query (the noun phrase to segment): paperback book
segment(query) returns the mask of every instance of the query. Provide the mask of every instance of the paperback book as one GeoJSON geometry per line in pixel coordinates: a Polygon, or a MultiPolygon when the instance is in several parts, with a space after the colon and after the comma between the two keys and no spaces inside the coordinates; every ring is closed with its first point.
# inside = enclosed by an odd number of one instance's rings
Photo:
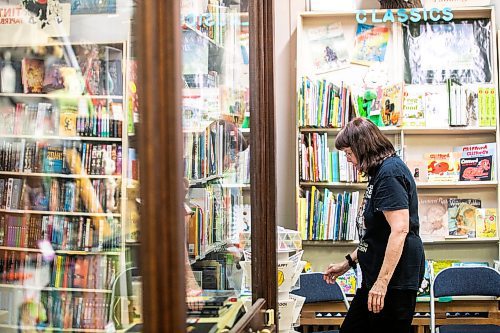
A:
{"type": "Polygon", "coordinates": [[[312,58],[312,63],[314,71],[317,74],[323,73],[347,67],[348,65],[348,54],[346,42],[342,28],[341,23],[336,23],[316,28],[312,28],[308,30],[309,48],[312,58]]]}

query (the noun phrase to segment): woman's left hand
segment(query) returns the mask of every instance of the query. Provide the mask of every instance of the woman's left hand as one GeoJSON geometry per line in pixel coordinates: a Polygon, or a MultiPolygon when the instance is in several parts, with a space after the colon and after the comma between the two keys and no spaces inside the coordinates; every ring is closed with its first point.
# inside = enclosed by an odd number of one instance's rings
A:
{"type": "Polygon", "coordinates": [[[380,313],[384,307],[384,301],[387,290],[387,283],[382,280],[378,279],[377,280],[369,292],[368,297],[368,310],[374,313],[380,313]]]}

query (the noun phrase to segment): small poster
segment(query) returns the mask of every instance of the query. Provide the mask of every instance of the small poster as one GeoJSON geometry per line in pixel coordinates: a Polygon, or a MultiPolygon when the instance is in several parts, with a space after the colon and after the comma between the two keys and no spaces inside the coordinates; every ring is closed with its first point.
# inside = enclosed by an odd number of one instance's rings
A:
{"type": "Polygon", "coordinates": [[[348,60],[348,53],[345,39],[341,24],[339,23],[335,23],[330,25],[309,29],[308,32],[310,51],[312,55],[312,59],[314,71],[317,74],[323,73],[347,67],[349,65],[348,60]]]}

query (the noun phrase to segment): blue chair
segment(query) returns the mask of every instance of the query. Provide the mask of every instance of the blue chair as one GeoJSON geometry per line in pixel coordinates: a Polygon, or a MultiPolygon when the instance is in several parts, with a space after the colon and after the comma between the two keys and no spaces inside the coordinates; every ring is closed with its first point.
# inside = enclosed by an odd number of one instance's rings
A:
{"type": "MultiPolygon", "coordinates": [[[[436,333],[436,308],[435,303],[437,298],[441,297],[456,296],[489,296],[500,297],[500,273],[489,267],[450,267],[441,271],[436,275],[431,284],[430,296],[431,318],[431,332],[436,333]]],[[[463,324],[441,325],[437,330],[438,333],[500,333],[500,326],[491,324],[491,320],[485,319],[485,324],[463,324]]]]}
{"type": "MultiPolygon", "coordinates": [[[[346,312],[349,308],[349,303],[344,292],[338,284],[327,284],[323,279],[323,273],[305,273],[300,275],[300,289],[292,291],[293,294],[300,296],[305,297],[305,304],[302,310],[301,319],[301,324],[305,326],[319,325],[340,325],[343,319],[343,318],[323,316],[323,314],[330,313],[332,303],[337,303],[342,302],[346,312]],[[307,316],[307,320],[303,317],[307,316]]],[[[314,332],[315,333],[337,333],[339,330],[328,330],[330,331],[314,332]]],[[[307,328],[303,331],[306,332],[307,328]]]]}

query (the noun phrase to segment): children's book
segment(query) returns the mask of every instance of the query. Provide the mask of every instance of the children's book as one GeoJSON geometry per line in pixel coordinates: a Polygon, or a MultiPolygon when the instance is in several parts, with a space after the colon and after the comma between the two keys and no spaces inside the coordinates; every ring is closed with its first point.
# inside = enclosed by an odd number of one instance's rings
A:
{"type": "Polygon", "coordinates": [[[447,87],[444,85],[434,85],[426,87],[424,94],[424,99],[425,119],[429,120],[426,126],[428,127],[441,128],[445,128],[449,126],[448,98],[447,87]],[[432,118],[432,122],[430,121],[432,118]]]}
{"type": "Polygon", "coordinates": [[[482,157],[462,158],[460,160],[460,168],[459,181],[490,181],[492,178],[492,168],[491,170],[492,162],[492,156],[486,156],[482,157]]]}
{"type": "Polygon", "coordinates": [[[476,210],[476,237],[481,238],[493,238],[497,236],[497,210],[494,208],[480,208],[476,210]]]}
{"type": "Polygon", "coordinates": [[[377,26],[359,23],[357,27],[354,50],[350,62],[369,66],[375,62],[383,62],[385,58],[385,55],[389,38],[389,27],[381,25],[377,26]]]}
{"type": "Polygon", "coordinates": [[[424,154],[427,162],[428,178],[429,181],[447,181],[449,182],[458,181],[459,177],[459,160],[460,154],[455,152],[449,152],[445,153],[432,153],[424,154]]]}
{"type": "Polygon", "coordinates": [[[347,67],[348,65],[348,54],[346,42],[342,28],[341,23],[336,23],[316,28],[312,28],[308,30],[309,48],[312,58],[312,63],[314,71],[317,74],[323,73],[347,67]]]}
{"type": "Polygon", "coordinates": [[[413,85],[405,85],[404,89],[403,106],[403,127],[425,127],[426,123],[425,115],[424,98],[424,92],[421,86],[413,85]]]}
{"type": "Polygon", "coordinates": [[[422,160],[407,160],[406,163],[416,182],[427,182],[428,180],[428,172],[427,165],[426,161],[422,160]]]}
{"type": "Polygon", "coordinates": [[[449,199],[456,198],[456,196],[438,196],[420,195],[418,198],[418,208],[420,227],[420,234],[423,240],[427,240],[444,239],[448,234],[448,203],[449,199]]]}
{"type": "Polygon", "coordinates": [[[43,88],[44,76],[44,61],[40,59],[34,59],[24,58],[22,61],[22,80],[24,89],[24,93],[42,93],[43,88]]]}
{"type": "Polygon", "coordinates": [[[450,198],[448,201],[448,221],[449,235],[456,236],[466,236],[470,238],[476,236],[476,212],[477,208],[481,208],[481,200],[477,199],[458,199],[450,198]]]}
{"type": "Polygon", "coordinates": [[[384,87],[382,93],[381,108],[381,112],[380,116],[382,121],[383,126],[400,126],[402,123],[402,111],[403,89],[403,82],[398,83],[394,84],[384,87]]]}

